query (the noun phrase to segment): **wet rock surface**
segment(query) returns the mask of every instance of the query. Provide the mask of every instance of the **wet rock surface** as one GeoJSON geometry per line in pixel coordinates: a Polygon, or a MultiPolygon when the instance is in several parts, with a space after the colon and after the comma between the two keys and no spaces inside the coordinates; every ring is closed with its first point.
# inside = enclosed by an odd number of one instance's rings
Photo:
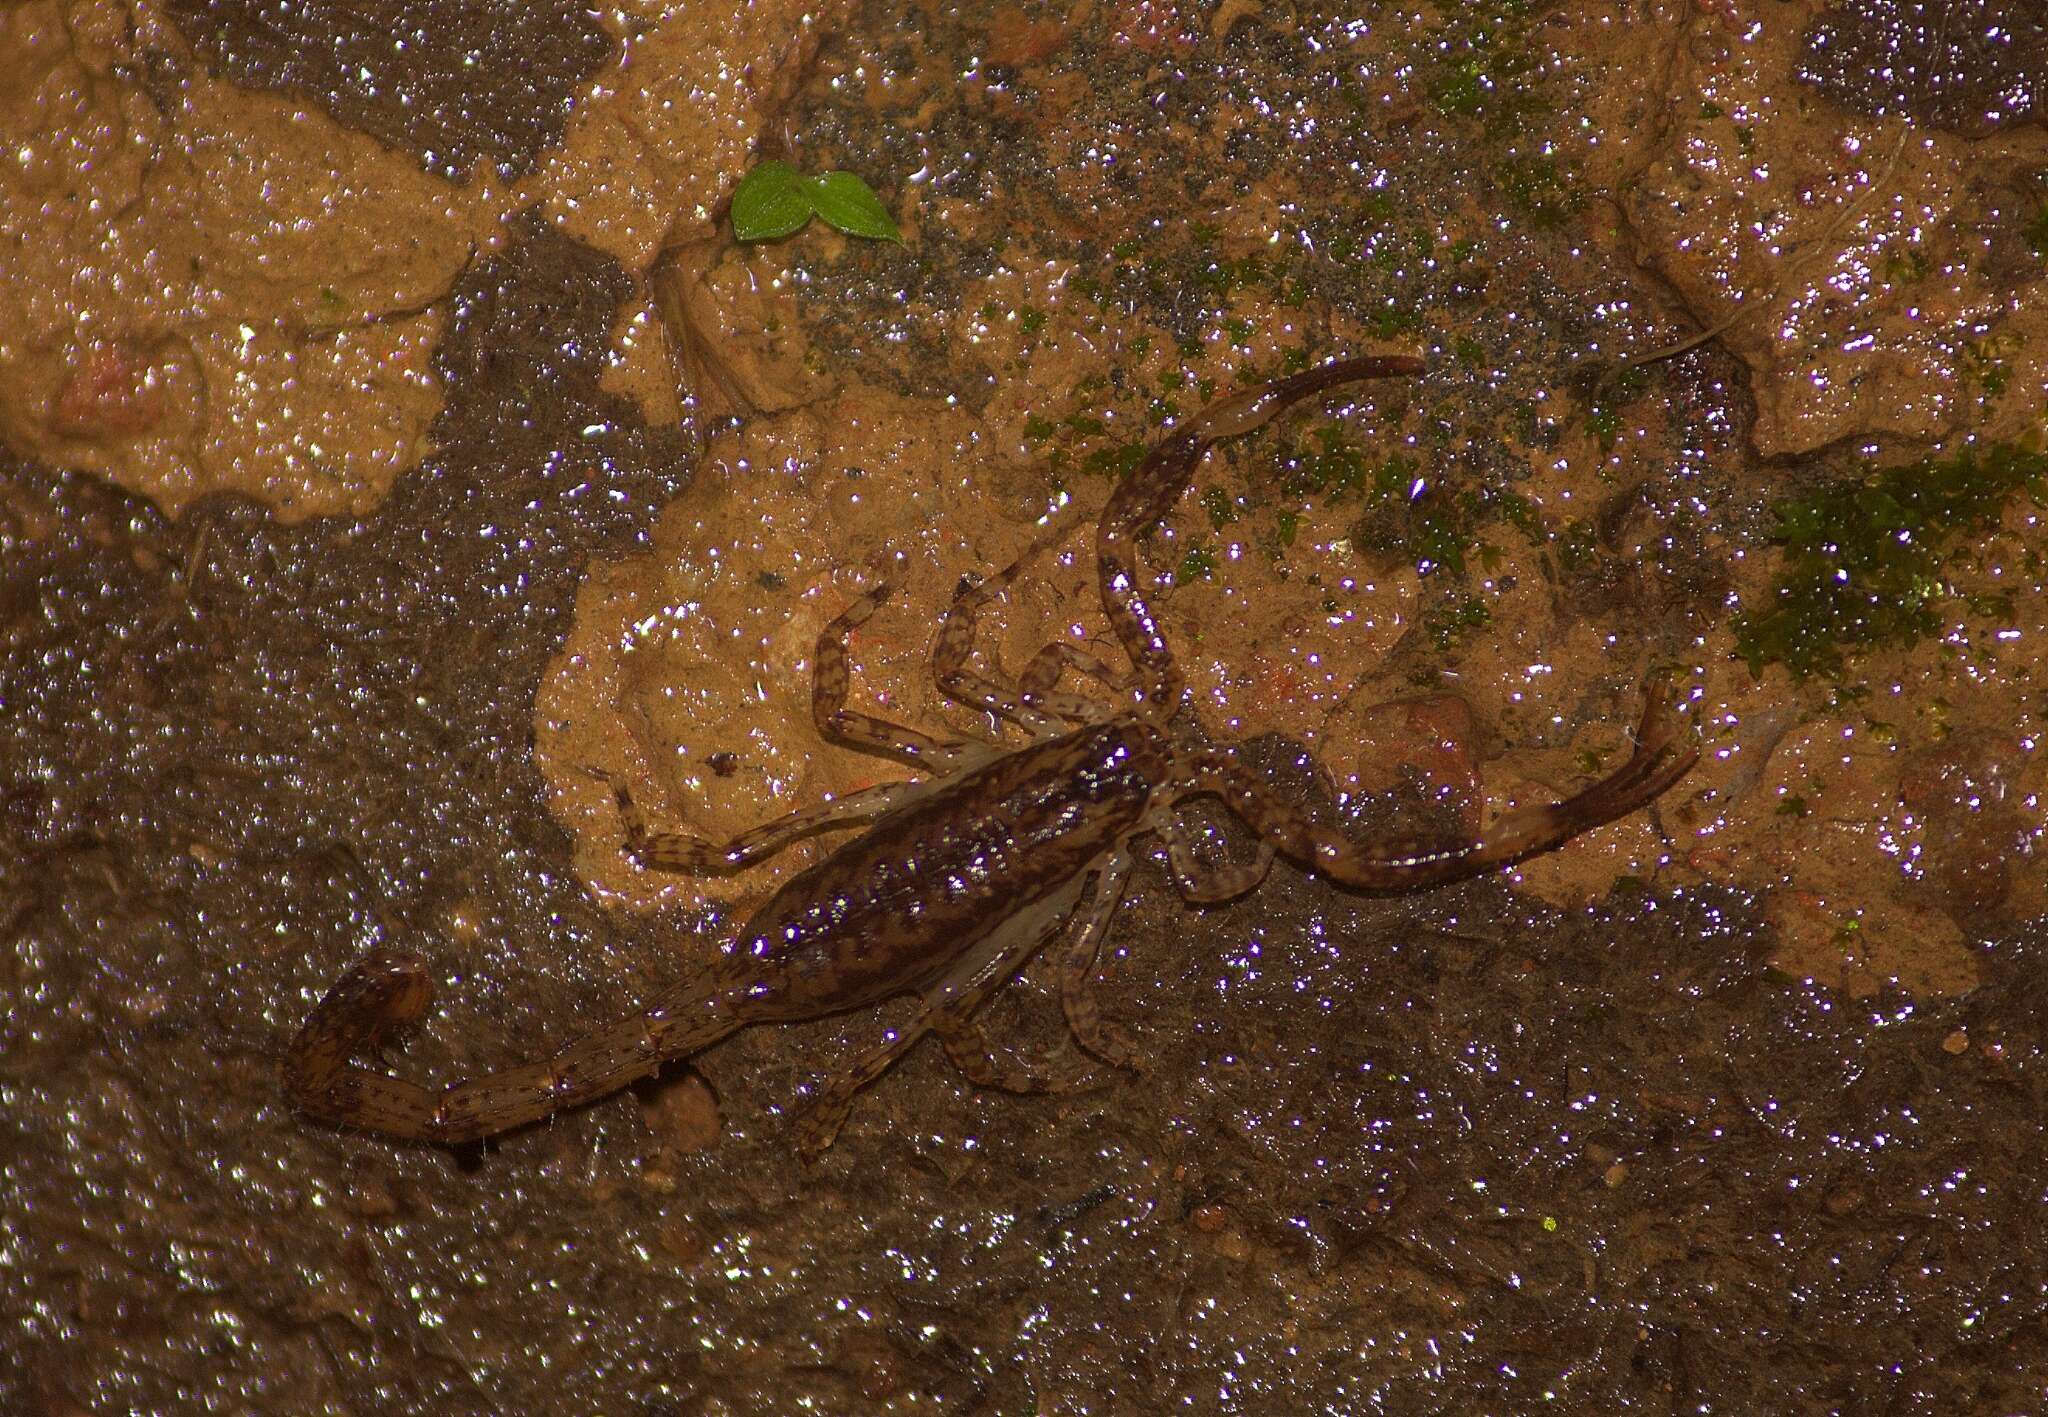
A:
{"type": "Polygon", "coordinates": [[[1926,830],[1926,871],[1942,905],[1964,928],[2004,913],[2016,871],[2029,867],[2025,820],[2014,798],[2011,777],[2020,755],[2017,744],[1988,733],[1957,738],[1921,752],[1903,767],[1899,794],[1904,805],[1924,819],[1926,830]]]}
{"type": "MultiPolygon", "coordinates": [[[[249,1151],[249,1119],[277,1112],[276,1041],[318,980],[302,977],[313,945],[437,931],[491,955],[543,936],[587,944],[601,969],[609,936],[579,892],[524,860],[558,851],[528,752],[532,692],[584,556],[633,536],[682,474],[688,446],[674,434],[651,434],[595,386],[607,328],[623,289],[615,268],[540,228],[464,283],[440,368],[455,393],[437,427],[445,450],[375,518],[282,528],[248,504],[217,499],[178,524],[86,480],[13,463],[0,788],[6,804],[8,1213],[51,1217],[50,1241],[90,1230],[125,1252],[79,1269],[56,1254],[21,1265],[9,1237],[9,1406],[43,1392],[96,1406],[174,1411],[297,1376],[296,1411],[337,1403],[334,1373],[298,1345],[316,1343],[323,1300],[306,1285],[301,1227],[323,1187],[285,1154],[249,1151]],[[218,1336],[255,1321],[268,1330],[244,1360],[221,1363],[218,1336]],[[214,1061],[178,1082],[176,1056],[203,1039],[214,1061]],[[244,1278],[264,1290],[226,1303],[192,1302],[244,1278]],[[54,1221],[61,1192],[71,1193],[79,1232],[54,1221]],[[122,1269],[141,1286],[104,1287],[122,1269]]],[[[374,1220],[406,1187],[377,1167],[349,1178],[335,1204],[374,1220]]]]}
{"type": "Polygon", "coordinates": [[[1902,111],[1929,125],[1977,138],[2018,124],[2048,124],[2048,16],[2024,0],[1860,0],[1833,8],[1814,23],[1807,34],[1800,75],[1836,101],[1876,117],[1902,111]]]}
{"type": "MultiPolygon", "coordinates": [[[[600,381],[621,319],[643,295],[626,269],[530,215],[456,281],[433,366],[445,392],[429,455],[370,510],[285,524],[254,501],[211,495],[173,519],[85,474],[0,455],[0,1410],[537,1413],[2023,1412],[2048,1403],[2048,921],[2039,904],[2039,720],[2011,684],[2040,639],[2023,511],[1973,549],[2019,595],[2003,662],[1964,635],[1878,660],[1831,690],[1729,661],[1728,597],[1757,594],[1775,497],[1828,469],[1758,460],[1741,362],[1710,346],[1625,389],[1571,372],[1588,345],[1653,347],[1632,274],[1464,101],[1460,64],[1511,90],[1521,69],[1450,9],[1411,83],[1406,33],[1132,4],[1090,18],[1006,7],[964,18],[873,5],[779,121],[803,163],[927,175],[906,250],[807,239],[757,263],[792,290],[811,363],[777,388],[861,378],[983,421],[992,462],[1101,496],[1088,460],[1236,375],[1377,340],[1429,349],[1432,373],[1372,423],[1389,447],[1326,443],[1324,418],[1229,451],[1162,536],[1171,626],[1266,613],[1274,662],[1217,695],[1330,697],[1319,754],[1371,739],[1343,819],[1356,831],[1452,828],[1485,796],[1579,782],[1602,760],[1644,659],[1689,655],[1711,760],[1653,811],[1504,878],[1414,898],[1359,899],[1287,870],[1229,907],[1189,909],[1149,859],[1103,953],[1102,1008],[1139,1040],[1144,1077],[1095,1066],[1077,1092],[1021,1098],[971,1088],[927,1045],[863,1095],[839,1144],[811,1169],[793,1159],[794,1112],[901,1010],[745,1033],[647,1087],[454,1156],[321,1130],[289,1114],[275,1077],[280,1047],[339,970],[376,942],[423,950],[441,994],[391,1066],[432,1079],[529,1057],[675,983],[723,923],[673,903],[616,915],[594,901],[534,760],[538,691],[570,635],[581,580],[640,554],[710,461],[693,422],[660,429],[600,381]],[[1348,493],[1259,501],[1260,486],[1376,474],[1392,451],[1460,516],[1418,526],[1348,493]],[[1390,660],[1349,698],[1276,652],[1322,616],[1390,660]],[[1919,971],[1929,946],[1860,907],[1897,889],[1946,926],[1964,971],[1919,971]],[[1794,905],[1823,948],[1861,922],[1853,978],[1787,956],[1794,905]],[[1356,583],[1305,593],[1309,541],[1357,537],[1356,583]]],[[[989,1007],[991,1035],[1067,1056],[1053,970],[1041,963],[989,1007]]],[[[1271,736],[1247,757],[1326,811],[1331,783],[1271,736]]]]}
{"type": "Polygon", "coordinates": [[[543,149],[561,138],[572,97],[611,56],[616,43],[591,10],[578,4],[489,3],[449,6],[430,0],[380,0],[376,3],[264,3],[260,0],[169,0],[170,19],[211,66],[243,86],[289,94],[323,107],[337,122],[413,153],[426,169],[453,180],[469,175],[481,162],[508,179],[529,171],[543,149]]]}

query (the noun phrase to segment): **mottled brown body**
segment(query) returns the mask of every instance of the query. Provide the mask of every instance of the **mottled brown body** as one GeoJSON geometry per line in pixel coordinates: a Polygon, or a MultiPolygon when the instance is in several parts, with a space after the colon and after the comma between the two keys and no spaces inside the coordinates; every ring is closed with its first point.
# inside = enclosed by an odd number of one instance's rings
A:
{"type": "Polygon", "coordinates": [[[749,1021],[805,1018],[931,987],[1015,912],[1034,905],[1081,873],[1143,821],[1154,791],[1166,780],[1167,758],[1147,724],[1125,721],[1084,728],[1004,756],[939,784],[931,793],[879,819],[873,828],[790,880],[755,914],[728,950],[748,980],[749,1021]]]}
{"type": "Polygon", "coordinates": [[[378,951],[343,975],[303,1027],[286,1061],[286,1087],[298,1107],[323,1121],[445,1145],[503,1131],[610,1092],[747,1024],[813,1018],[913,992],[923,1000],[920,1014],[825,1088],[806,1122],[806,1151],[830,1144],[856,1092],[928,1032],[974,1082],[1021,1091],[1046,1088],[1048,1079],[997,1059],[973,1018],[978,1007],[1056,933],[1068,936],[1060,964],[1061,1004],[1078,1043],[1098,1058],[1129,1065],[1132,1049],[1096,1012],[1091,986],[1096,950],[1130,876],[1133,840],[1152,833],[1165,843],[1176,886],[1193,903],[1226,900],[1257,886],[1278,854],[1360,890],[1413,890],[1475,875],[1543,851],[1651,801],[1689,768],[1697,753],[1682,740],[1659,679],[1648,684],[1633,754],[1619,770],[1567,800],[1508,811],[1472,840],[1357,844],[1289,807],[1195,723],[1174,658],[1140,589],[1136,542],[1184,493],[1208,448],[1317,393],[1359,379],[1420,374],[1419,360],[1364,356],[1335,362],[1225,398],[1164,438],[1115,489],[1097,527],[1098,580],[1104,610],[1132,667],[1124,673],[1065,640],[1045,646],[1013,683],[978,672],[972,662],[977,616],[1047,543],[954,600],[933,647],[933,674],[944,693],[1024,730],[1034,740],[1024,748],[933,735],[847,709],[846,638],[889,594],[886,583],[858,599],[819,636],[813,714],[823,736],[902,758],[938,776],[869,788],[771,822],[722,845],[646,821],[623,786],[615,789],[631,855],[647,868],[706,874],[743,868],[814,832],[868,823],[867,829],[788,882],[738,931],[706,974],[628,1018],[583,1035],[550,1058],[459,1081],[437,1092],[353,1062],[424,1011],[432,995],[424,962],[406,952],[378,951]],[[1175,813],[1182,800],[1215,796],[1260,835],[1257,858],[1222,869],[1201,866],[1175,813]],[[1068,671],[1098,682],[1122,699],[1120,711],[1057,688],[1068,671]]]}

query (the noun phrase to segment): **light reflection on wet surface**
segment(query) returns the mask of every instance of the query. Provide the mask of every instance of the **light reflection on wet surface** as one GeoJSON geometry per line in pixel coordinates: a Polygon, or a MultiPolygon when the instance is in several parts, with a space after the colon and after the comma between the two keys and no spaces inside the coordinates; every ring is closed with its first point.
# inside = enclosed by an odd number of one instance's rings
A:
{"type": "MultiPolygon", "coordinates": [[[[277,1101],[275,1049],[341,964],[379,937],[424,941],[450,987],[406,1065],[438,1077],[638,1001],[724,937],[673,899],[623,924],[585,895],[616,851],[574,774],[632,696],[532,702],[564,643],[616,650],[690,598],[585,621],[576,584],[641,556],[701,570],[655,519],[706,491],[705,460],[593,383],[637,290],[530,231],[462,280],[435,459],[349,525],[285,529],[251,506],[196,503],[180,522],[18,463],[1,474],[0,952],[2,1405],[386,1411],[1193,1410],[2028,1410],[2041,1393],[2041,708],[2028,687],[2044,634],[2037,513],[2017,507],[1972,550],[2011,613],[1958,610],[1929,643],[1861,668],[1861,699],[1729,663],[1727,615],[1769,588],[1768,504],[1813,467],[1757,464],[1747,450],[1760,399],[1766,450],[1893,443],[1974,420],[2011,437],[2048,344],[1958,338],[2001,280],[2019,290],[2007,335],[2039,321],[2016,195],[1955,179],[2025,157],[2032,107],[1994,135],[1903,146],[1878,102],[1845,118],[1759,58],[1812,63],[1805,24],[1862,25],[1850,8],[1695,6],[1682,38],[1595,7],[1518,40],[1567,85],[1526,136],[1457,110],[1459,65],[1508,79],[1471,6],[1396,25],[1377,15],[1225,20],[1141,4],[1070,35],[1065,15],[899,19],[837,44],[786,124],[806,161],[915,174],[916,258],[816,242],[765,254],[793,325],[881,423],[828,430],[847,463],[901,464],[983,523],[1025,526],[1055,453],[1079,501],[1107,485],[1085,465],[1210,380],[1365,343],[1426,349],[1433,369],[1408,404],[1333,415],[1373,470],[1399,450],[1438,494],[1519,491],[1549,527],[1533,537],[1487,513],[1468,583],[1371,550],[1360,503],[1267,491],[1273,469],[1319,451],[1314,427],[1220,460],[1162,542],[1168,614],[1219,722],[1296,733],[1330,756],[1363,826],[1402,810],[1460,811],[1460,775],[1480,771],[1493,797],[1543,794],[1618,747],[1612,691],[1653,647],[1687,662],[1713,756],[1657,814],[1493,885],[1366,903],[1284,874],[1238,906],[1189,912],[1149,867],[1105,954],[1105,1006],[1142,1038],[1151,1071],[1048,1100],[978,1093],[922,1054],[870,1092],[844,1143],[812,1174],[791,1161],[789,1112],[891,1016],[744,1036],[704,1060],[712,1145],[652,1101],[618,1099],[460,1162],[306,1130],[277,1101]],[[1596,423],[1571,358],[1647,353],[1771,282],[1862,193],[1835,253],[1596,423]],[[1548,122],[1595,201],[1577,213],[1534,163],[1548,122]],[[1649,159],[1628,233],[1604,230],[1607,169],[1649,159]],[[1644,235],[1685,308],[1621,275],[1625,240],[1644,235]],[[1670,144],[1641,148],[1647,75],[1653,100],[1681,95],[1670,144]],[[1670,183],[1708,181],[1715,206],[1672,215],[1670,183]],[[1249,257],[1292,263],[1277,285],[1242,277],[1249,257]],[[885,458],[881,445],[925,422],[928,447],[885,458]]],[[[952,581],[1010,548],[948,543],[863,668],[891,707],[936,712],[914,666],[952,581]]],[[[720,787],[705,723],[681,709],[636,740],[696,807],[720,787]]],[[[774,630],[729,631],[644,675],[643,703],[676,700],[774,630]]],[[[1007,612],[1018,641],[1088,623],[1080,563],[1007,612]]],[[[995,1004],[992,1032],[1055,1046],[1057,997],[1035,976],[995,1004]]],[[[799,728],[784,745],[740,734],[759,793],[806,791],[799,728]]],[[[779,609],[828,616],[857,579],[826,547],[779,609]]],[[[660,26],[637,52],[655,77],[681,42],[660,26]]],[[[605,237],[651,261],[663,222],[605,237]]],[[[615,214],[648,194],[633,180],[590,204],[615,214]]],[[[1880,32],[1926,7],[1864,5],[1880,32]]],[[[746,679],[734,723],[771,720],[746,679]]],[[[2020,10],[1956,4],[1966,25],[2020,10]]],[[[906,504],[864,496],[878,527],[906,504]]]]}

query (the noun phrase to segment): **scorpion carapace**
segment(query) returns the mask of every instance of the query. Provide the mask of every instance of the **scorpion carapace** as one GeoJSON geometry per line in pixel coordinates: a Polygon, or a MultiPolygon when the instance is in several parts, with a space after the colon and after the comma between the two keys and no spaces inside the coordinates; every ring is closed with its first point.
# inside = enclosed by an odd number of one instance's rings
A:
{"type": "Polygon", "coordinates": [[[1046,543],[954,598],[936,637],[931,667],[943,693],[1023,729],[1032,741],[1020,748],[916,730],[848,709],[847,638],[890,594],[886,578],[825,627],[816,646],[813,713],[824,737],[904,759],[931,776],[867,788],[790,814],[720,845],[645,818],[624,786],[614,786],[630,854],[646,868],[701,874],[739,869],[817,831],[865,825],[822,860],[790,879],[736,932],[704,975],[624,1019],[582,1035],[549,1058],[431,1089],[363,1066],[355,1059],[422,1014],[432,997],[426,964],[413,954],[381,949],[349,970],[315,1009],[288,1053],[285,1086],[299,1109],[326,1122],[445,1145],[491,1135],[605,1095],[748,1024],[817,1017],[912,992],[923,1001],[917,1018],[827,1084],[803,1123],[807,1153],[831,1144],[856,1093],[928,1032],[974,1083],[1018,1091],[1050,1086],[1041,1074],[1000,1059],[975,1023],[976,1008],[1054,935],[1065,935],[1059,974],[1063,1009],[1078,1043],[1097,1058],[1129,1066],[1132,1048],[1098,1013],[1090,989],[1099,942],[1127,886],[1135,839],[1152,833],[1164,843],[1173,880],[1190,902],[1224,901],[1256,887],[1278,854],[1350,887],[1389,892],[1441,885],[1532,856],[1649,803],[1687,771],[1697,755],[1658,677],[1647,683],[1632,755],[1618,771],[1564,801],[1507,811],[1473,840],[1360,844],[1294,809],[1195,723],[1173,655],[1140,587],[1135,542],[1173,507],[1215,441],[1250,431],[1304,398],[1360,380],[1421,374],[1421,360],[1394,355],[1348,358],[1226,397],[1162,439],[1114,489],[1096,530],[1102,606],[1131,664],[1126,672],[1064,640],[1045,646],[1012,683],[972,665],[978,614],[1046,543]],[[1203,864],[1175,812],[1183,800],[1215,796],[1258,834],[1256,857],[1222,869],[1203,864]],[[1114,708],[1058,687],[1068,670],[1107,687],[1121,702],[1114,708]]]}

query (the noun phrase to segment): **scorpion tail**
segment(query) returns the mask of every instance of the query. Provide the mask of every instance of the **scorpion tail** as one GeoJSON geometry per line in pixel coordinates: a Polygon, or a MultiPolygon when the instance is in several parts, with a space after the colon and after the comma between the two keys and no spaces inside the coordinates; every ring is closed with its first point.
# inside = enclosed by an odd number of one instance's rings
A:
{"type": "Polygon", "coordinates": [[[329,991],[294,1039],[283,1066],[284,1088],[298,1110],[331,1124],[429,1144],[456,1145],[523,1126],[560,1110],[594,1101],[731,1032],[741,1022],[720,998],[708,999],[688,1013],[668,1000],[576,1040],[550,1058],[461,1080],[438,1091],[354,1063],[359,1054],[377,1049],[425,1012],[433,992],[424,961],[408,952],[378,951],[351,968],[329,991]]]}

